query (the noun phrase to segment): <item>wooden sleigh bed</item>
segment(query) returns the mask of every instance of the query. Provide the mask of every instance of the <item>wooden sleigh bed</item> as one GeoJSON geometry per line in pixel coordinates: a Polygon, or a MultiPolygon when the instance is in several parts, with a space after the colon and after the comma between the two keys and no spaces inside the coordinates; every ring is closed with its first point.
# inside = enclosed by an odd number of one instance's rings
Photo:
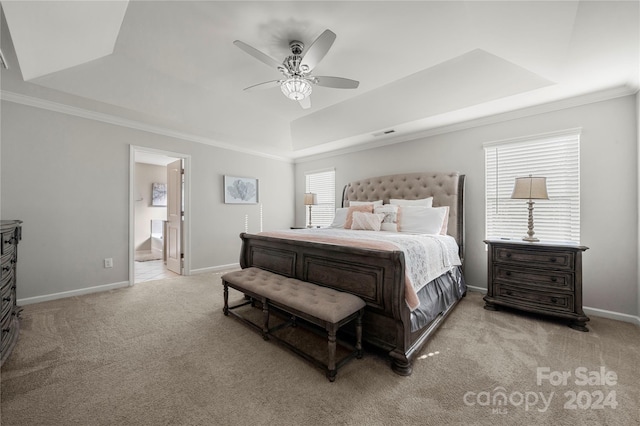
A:
{"type": "MultiPolygon", "coordinates": [[[[393,370],[400,375],[411,375],[412,363],[416,356],[466,292],[461,266],[457,266],[423,287],[419,293],[421,309],[428,314],[420,319],[414,310],[410,309],[405,296],[405,256],[402,250],[382,250],[276,237],[268,235],[242,233],[241,268],[256,267],[282,275],[344,291],[357,295],[367,303],[363,320],[363,341],[388,352],[393,370]]],[[[343,194],[343,207],[347,207],[350,201],[368,201],[383,200],[385,204],[391,199],[419,199],[433,197],[433,207],[449,206],[447,233],[456,241],[461,262],[464,257],[464,175],[453,173],[416,173],[385,176],[354,181],[345,186],[343,194]]]]}

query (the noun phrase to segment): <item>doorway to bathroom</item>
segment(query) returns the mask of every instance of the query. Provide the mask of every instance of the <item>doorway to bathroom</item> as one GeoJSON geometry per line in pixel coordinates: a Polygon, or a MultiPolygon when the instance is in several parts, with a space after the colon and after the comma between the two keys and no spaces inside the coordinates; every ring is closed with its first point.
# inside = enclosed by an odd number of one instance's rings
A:
{"type": "Polygon", "coordinates": [[[131,146],[130,181],[130,280],[130,284],[175,277],[181,275],[188,275],[188,225],[188,180],[188,172],[189,156],[172,152],[131,146]]]}

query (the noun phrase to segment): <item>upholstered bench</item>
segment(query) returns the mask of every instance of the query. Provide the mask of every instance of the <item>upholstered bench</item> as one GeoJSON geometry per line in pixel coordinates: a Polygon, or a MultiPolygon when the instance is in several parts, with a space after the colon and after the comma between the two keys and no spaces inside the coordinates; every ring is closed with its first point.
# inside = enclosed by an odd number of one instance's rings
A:
{"type": "Polygon", "coordinates": [[[324,369],[329,380],[334,381],[338,368],[355,355],[358,359],[362,357],[362,318],[365,302],[355,295],[276,274],[258,268],[252,267],[222,275],[222,282],[224,289],[224,315],[231,313],[244,322],[260,330],[264,339],[274,338],[301,356],[324,369]],[[323,328],[328,333],[328,362],[325,364],[296,347],[272,334],[275,329],[280,327],[269,328],[269,307],[274,307],[293,316],[291,324],[296,325],[296,317],[323,328]],[[356,320],[356,338],[355,351],[336,364],[336,336],[338,329],[354,319],[356,320]],[[261,327],[232,310],[255,301],[261,302],[263,315],[261,327]],[[231,307],[228,303],[228,286],[245,294],[251,300],[231,307]]]}

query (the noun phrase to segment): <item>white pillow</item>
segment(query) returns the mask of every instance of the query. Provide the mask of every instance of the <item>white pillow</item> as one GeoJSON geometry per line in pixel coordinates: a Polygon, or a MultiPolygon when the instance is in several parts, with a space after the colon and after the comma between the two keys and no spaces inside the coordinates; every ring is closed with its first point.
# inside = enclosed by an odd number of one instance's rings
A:
{"type": "Polygon", "coordinates": [[[381,231],[398,232],[398,214],[399,206],[386,204],[388,205],[378,206],[374,208],[374,213],[384,215],[381,225],[381,231]]]}
{"type": "Polygon", "coordinates": [[[348,210],[348,208],[339,208],[337,209],[336,209],[333,221],[329,227],[330,228],[344,228],[346,221],[348,210]]]}
{"type": "Polygon", "coordinates": [[[432,207],[433,197],[427,197],[429,198],[411,200],[407,199],[390,199],[389,204],[393,205],[408,206],[415,206],[432,207]]]}
{"type": "Polygon", "coordinates": [[[354,211],[352,217],[353,219],[351,229],[354,230],[365,230],[380,231],[381,223],[384,218],[385,214],[366,213],[364,212],[354,211]]]}
{"type": "Polygon", "coordinates": [[[447,219],[446,214],[448,209],[444,207],[433,208],[420,206],[401,206],[400,211],[399,232],[422,234],[440,234],[443,227],[444,220],[447,219]]]}
{"type": "Polygon", "coordinates": [[[371,204],[375,206],[379,206],[383,205],[383,200],[378,200],[374,201],[349,201],[349,206],[355,206],[366,205],[371,204]]]}

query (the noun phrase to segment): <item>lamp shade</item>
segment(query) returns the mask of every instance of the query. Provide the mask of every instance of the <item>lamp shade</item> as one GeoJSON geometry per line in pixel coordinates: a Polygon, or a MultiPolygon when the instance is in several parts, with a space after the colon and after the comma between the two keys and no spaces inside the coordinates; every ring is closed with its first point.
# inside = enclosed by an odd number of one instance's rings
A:
{"type": "Polygon", "coordinates": [[[316,205],[317,203],[317,195],[314,193],[305,193],[304,198],[304,205],[316,205]]]}
{"type": "Polygon", "coordinates": [[[515,184],[511,198],[514,199],[548,199],[548,196],[546,184],[546,177],[535,177],[529,176],[527,177],[519,177],[515,179],[515,184]]]}

